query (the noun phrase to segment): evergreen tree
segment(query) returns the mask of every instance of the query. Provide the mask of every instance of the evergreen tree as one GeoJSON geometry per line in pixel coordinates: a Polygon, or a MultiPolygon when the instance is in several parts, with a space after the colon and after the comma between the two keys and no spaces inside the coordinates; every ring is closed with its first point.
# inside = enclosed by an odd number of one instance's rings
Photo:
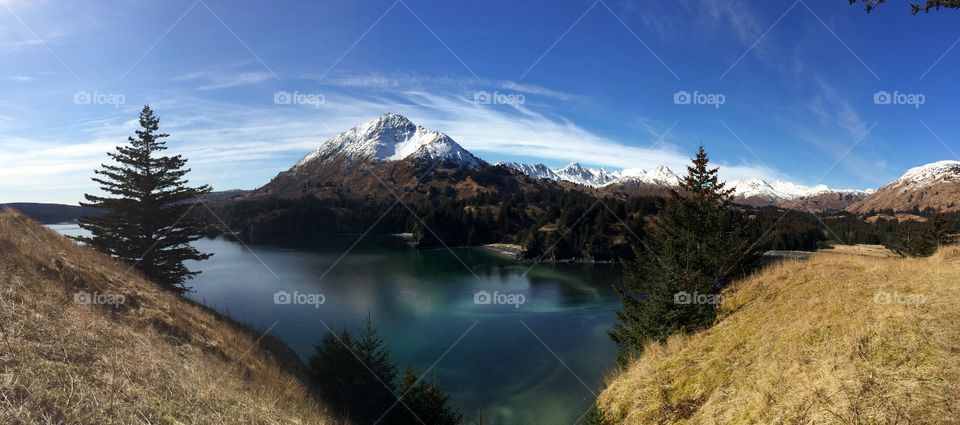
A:
{"type": "Polygon", "coordinates": [[[409,368],[403,376],[398,378],[396,365],[391,362],[389,348],[378,335],[373,319],[368,315],[364,326],[355,337],[345,330],[327,334],[315,348],[315,352],[308,361],[309,373],[320,398],[337,413],[352,423],[362,425],[378,424],[385,425],[413,425],[421,423],[418,418],[428,424],[451,425],[459,423],[461,416],[449,402],[449,398],[436,383],[423,381],[420,374],[409,368]],[[396,397],[403,397],[402,404],[396,397]]]}
{"type": "Polygon", "coordinates": [[[450,403],[449,398],[435,382],[425,382],[422,375],[417,371],[411,368],[407,368],[398,385],[398,392],[402,397],[405,407],[395,407],[398,413],[395,424],[417,424],[421,421],[426,424],[437,425],[455,425],[461,422],[462,416],[450,403]]]}
{"type": "Polygon", "coordinates": [[[937,242],[938,247],[951,244],[955,242],[957,238],[956,229],[950,222],[947,216],[941,212],[937,212],[931,219],[930,228],[930,237],[937,242]]]}
{"type": "MultiPolygon", "coordinates": [[[[366,318],[364,327],[355,340],[354,351],[361,365],[361,370],[359,375],[355,377],[357,383],[355,405],[358,409],[351,417],[361,424],[372,424],[383,416],[397,400],[396,396],[403,393],[396,390],[395,381],[397,377],[397,367],[390,361],[390,351],[383,339],[377,336],[377,329],[370,314],[366,318]]],[[[386,419],[392,419],[398,412],[407,411],[403,407],[397,404],[386,419]]],[[[393,420],[385,420],[387,424],[400,423],[393,420]]]]}
{"type": "Polygon", "coordinates": [[[127,145],[116,147],[116,151],[107,154],[115,164],[103,164],[92,179],[107,196],[85,194],[86,202],[80,202],[81,206],[105,210],[103,216],[82,218],[79,226],[91,233],[89,237],[83,236],[74,238],[133,265],[154,281],[180,293],[190,289],[183,284],[187,280],[200,272],[188,270],[184,265],[185,260],[206,260],[212,255],[199,252],[188,244],[202,236],[202,224],[186,215],[191,207],[187,201],[210,192],[211,188],[205,185],[195,188],[186,187],[188,181],[184,177],[191,170],[184,167],[187,160],[181,156],[160,156],[161,152],[167,149],[164,139],[170,135],[158,132],[159,120],[148,106],[144,106],[139,118],[140,129],[136,131],[136,137],[129,137],[127,145]]]}
{"type": "MultiPolygon", "coordinates": [[[[911,2],[909,3],[912,13],[915,15],[922,11],[926,13],[931,10],[950,9],[955,9],[960,8],[960,0],[926,0],[923,4],[919,4],[911,2]]],[[[865,9],[868,13],[872,11],[886,0],[848,0],[851,5],[861,1],[864,5],[865,9]]]]}
{"type": "Polygon", "coordinates": [[[619,346],[622,360],[642,349],[644,344],[652,340],[664,340],[673,333],[694,331],[711,325],[716,317],[720,292],[731,280],[749,273],[756,267],[761,253],[748,235],[747,223],[730,209],[732,191],[719,181],[717,168],[710,169],[708,156],[701,145],[678,190],[671,192],[651,228],[647,231],[646,245],[649,249],[637,249],[635,261],[626,263],[624,283],[616,288],[623,307],[617,315],[618,321],[610,335],[619,346]]]}
{"type": "Polygon", "coordinates": [[[906,222],[900,224],[897,232],[893,235],[885,246],[889,249],[902,256],[919,257],[925,257],[933,255],[937,249],[937,241],[932,236],[929,225],[915,222],[906,222]]]}
{"type": "Polygon", "coordinates": [[[898,230],[885,246],[889,249],[903,256],[924,257],[933,255],[941,246],[953,243],[956,238],[956,230],[950,222],[945,214],[936,213],[926,223],[914,222],[900,223],[898,230]]]}
{"type": "MultiPolygon", "coordinates": [[[[327,334],[316,347],[308,363],[311,378],[323,400],[341,415],[358,424],[372,424],[386,414],[396,400],[395,393],[396,366],[390,362],[388,349],[382,339],[376,335],[377,330],[369,314],[363,327],[356,338],[346,330],[327,334]]],[[[384,425],[396,422],[384,419],[384,425]]]]}
{"type": "Polygon", "coordinates": [[[352,351],[355,345],[351,334],[347,330],[338,332],[334,331],[324,336],[320,343],[315,346],[315,351],[308,361],[310,377],[322,400],[339,414],[345,416],[349,416],[355,411],[361,410],[363,406],[355,405],[364,389],[358,387],[358,376],[370,375],[357,360],[352,351]]]}

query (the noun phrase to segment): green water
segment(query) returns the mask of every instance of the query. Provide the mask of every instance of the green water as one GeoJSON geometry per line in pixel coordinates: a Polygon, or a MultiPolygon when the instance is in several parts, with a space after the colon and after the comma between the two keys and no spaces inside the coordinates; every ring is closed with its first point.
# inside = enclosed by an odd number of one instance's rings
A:
{"type": "Polygon", "coordinates": [[[522,265],[481,249],[413,250],[394,237],[367,237],[345,255],[358,236],[347,236],[317,241],[305,247],[246,246],[219,238],[198,240],[195,244],[201,251],[215,253],[213,259],[189,266],[204,272],[190,283],[196,291],[189,296],[215,309],[277,336],[305,358],[330,327],[357,327],[368,311],[377,320],[381,335],[392,348],[393,359],[400,364],[429,370],[463,413],[467,424],[482,412],[488,424],[575,424],[592,404],[605,372],[615,364],[615,347],[605,333],[611,328],[618,303],[610,285],[621,276],[619,267],[610,265],[522,265]],[[276,292],[298,293],[302,302],[309,295],[323,296],[323,304],[276,304],[276,292]],[[524,301],[516,305],[477,304],[474,297],[480,291],[499,294],[502,301],[524,301]]]}

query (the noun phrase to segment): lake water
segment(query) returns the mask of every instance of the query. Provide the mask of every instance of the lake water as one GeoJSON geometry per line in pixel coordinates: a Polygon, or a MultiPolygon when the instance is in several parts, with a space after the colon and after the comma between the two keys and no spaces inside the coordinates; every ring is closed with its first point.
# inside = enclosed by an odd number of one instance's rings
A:
{"type": "MultiPolygon", "coordinates": [[[[482,410],[486,423],[510,425],[574,424],[592,404],[605,372],[615,364],[615,347],[605,333],[611,329],[618,303],[610,285],[622,276],[618,266],[569,264],[532,266],[515,262],[485,250],[468,248],[417,250],[406,247],[398,237],[368,236],[346,253],[360,236],[345,236],[316,241],[308,246],[249,246],[220,238],[195,241],[197,249],[215,254],[210,260],[189,265],[191,269],[204,272],[190,283],[195,291],[188,296],[234,318],[279,337],[306,359],[330,327],[355,329],[370,312],[397,363],[427,370],[447,390],[468,421],[476,419],[482,410]]],[[[52,225],[55,230],[73,235],[80,230],[74,225],[52,225]]]]}

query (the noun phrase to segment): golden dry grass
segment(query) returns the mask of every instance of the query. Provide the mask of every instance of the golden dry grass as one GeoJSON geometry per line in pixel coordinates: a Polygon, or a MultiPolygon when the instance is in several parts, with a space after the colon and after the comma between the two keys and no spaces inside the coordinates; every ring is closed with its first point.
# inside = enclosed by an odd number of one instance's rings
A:
{"type": "Polygon", "coordinates": [[[283,345],[268,337],[258,342],[260,334],[238,325],[197,304],[159,288],[134,272],[127,273],[127,266],[69,240],[12,211],[0,212],[0,424],[326,424],[333,423],[309,395],[298,377],[303,367],[283,345]],[[76,291],[125,296],[118,308],[74,302],[76,291]]]}
{"type": "Polygon", "coordinates": [[[824,254],[854,255],[861,256],[880,257],[884,258],[893,257],[897,257],[901,256],[881,245],[869,245],[865,244],[847,245],[832,245],[832,249],[826,249],[817,251],[824,254]]]}
{"type": "Polygon", "coordinates": [[[611,377],[597,404],[613,424],[960,424],[960,247],[946,247],[930,259],[881,258],[838,254],[816,254],[809,260],[785,260],[727,289],[721,307],[721,318],[712,328],[693,335],[675,336],[663,344],[654,344],[616,376],[611,377]]]}

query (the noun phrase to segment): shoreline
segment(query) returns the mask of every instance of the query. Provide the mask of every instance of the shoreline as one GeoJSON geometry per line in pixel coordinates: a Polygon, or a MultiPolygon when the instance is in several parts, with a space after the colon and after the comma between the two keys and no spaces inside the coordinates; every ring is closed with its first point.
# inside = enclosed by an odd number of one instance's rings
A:
{"type": "Polygon", "coordinates": [[[523,247],[517,244],[501,243],[495,243],[491,244],[484,244],[477,247],[496,254],[516,260],[520,260],[520,256],[523,251],[523,247]]]}

